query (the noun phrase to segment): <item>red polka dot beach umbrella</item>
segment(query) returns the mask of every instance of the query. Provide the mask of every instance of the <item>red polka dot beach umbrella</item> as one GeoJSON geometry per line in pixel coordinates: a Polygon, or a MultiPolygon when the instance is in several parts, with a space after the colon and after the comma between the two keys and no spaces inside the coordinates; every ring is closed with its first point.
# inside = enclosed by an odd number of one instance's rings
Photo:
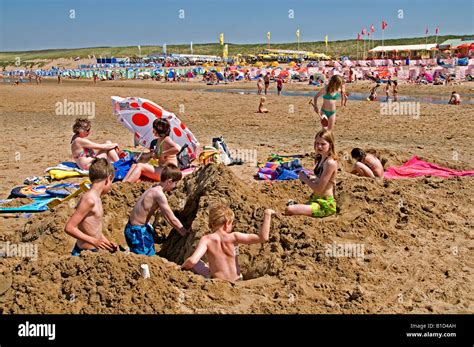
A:
{"type": "Polygon", "coordinates": [[[171,128],[170,136],[175,142],[181,146],[188,145],[188,151],[191,157],[196,157],[199,146],[198,141],[186,125],[174,114],[168,111],[151,101],[143,98],[133,97],[122,98],[117,96],[112,96],[112,105],[114,114],[117,118],[117,120],[134,134],[140,144],[146,147],[150,146],[151,141],[155,139],[152,128],[153,123],[155,119],[159,118],[167,120],[170,124],[171,128]]]}

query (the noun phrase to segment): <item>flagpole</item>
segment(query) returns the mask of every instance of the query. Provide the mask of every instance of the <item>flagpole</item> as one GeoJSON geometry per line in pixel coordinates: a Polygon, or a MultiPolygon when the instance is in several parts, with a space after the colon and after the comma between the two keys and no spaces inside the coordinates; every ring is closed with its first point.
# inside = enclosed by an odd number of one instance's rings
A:
{"type": "Polygon", "coordinates": [[[359,40],[357,40],[357,60],[359,60],[359,40]]]}
{"type": "Polygon", "coordinates": [[[365,58],[365,45],[366,41],[365,36],[364,34],[364,38],[363,42],[364,40],[363,49],[363,60],[367,60],[365,58]]]}
{"type": "Polygon", "coordinates": [[[382,31],[382,59],[384,56],[384,28],[382,31]]]}

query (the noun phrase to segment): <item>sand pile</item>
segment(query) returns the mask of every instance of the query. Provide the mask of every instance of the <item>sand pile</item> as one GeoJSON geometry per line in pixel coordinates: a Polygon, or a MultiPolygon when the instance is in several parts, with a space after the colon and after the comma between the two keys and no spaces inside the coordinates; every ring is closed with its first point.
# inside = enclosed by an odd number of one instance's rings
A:
{"type": "MultiPolygon", "coordinates": [[[[474,225],[471,204],[452,204],[474,195],[472,184],[465,184],[470,178],[444,180],[433,178],[379,182],[342,173],[338,176],[337,192],[338,214],[324,219],[278,216],[273,219],[269,243],[261,245],[240,246],[240,262],[245,281],[233,285],[219,280],[206,280],[189,272],[180,270],[178,264],[191,254],[201,236],[209,232],[207,225],[208,205],[218,201],[229,204],[235,213],[234,231],[258,233],[264,209],[269,207],[281,212],[289,198],[304,202],[310,190],[297,181],[281,182],[251,186],[243,182],[226,166],[209,165],[183,180],[169,198],[170,206],[187,227],[192,226],[193,233],[183,238],[157,215],[154,223],[160,256],[148,257],[124,253],[92,253],[79,257],[68,256],[74,241],[63,232],[64,225],[74,206],[65,204],[28,222],[22,232],[4,241],[17,242],[32,242],[39,246],[38,260],[6,258],[0,272],[0,313],[316,313],[339,312],[349,313],[380,312],[472,312],[472,259],[469,235],[474,225]],[[356,245],[357,254],[340,256],[341,245],[356,245]],[[144,263],[150,264],[151,279],[142,279],[139,267],[144,263]]],[[[124,246],[123,228],[138,196],[153,183],[128,184],[119,182],[104,199],[104,234],[124,246]]]]}

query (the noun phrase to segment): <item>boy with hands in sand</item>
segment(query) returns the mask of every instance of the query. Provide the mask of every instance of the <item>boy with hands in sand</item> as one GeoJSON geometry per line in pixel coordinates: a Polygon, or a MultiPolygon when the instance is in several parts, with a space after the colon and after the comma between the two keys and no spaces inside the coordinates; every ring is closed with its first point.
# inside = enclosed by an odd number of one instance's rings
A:
{"type": "Polygon", "coordinates": [[[165,220],[179,232],[183,237],[189,232],[176,217],[170,207],[167,200],[165,193],[171,191],[175,188],[178,181],[182,179],[182,174],[179,168],[172,164],[167,164],[162,167],[160,183],[145,191],[139,199],[132,211],[124,231],[126,240],[131,252],[150,256],[155,255],[154,242],[153,233],[154,235],[154,228],[149,221],[157,209],[160,209],[165,220]]]}
{"type": "Polygon", "coordinates": [[[195,251],[190,257],[186,259],[182,266],[183,269],[192,269],[196,272],[206,277],[212,277],[234,282],[242,279],[238,262],[238,244],[248,244],[263,243],[268,241],[271,223],[271,216],[276,212],[271,209],[266,209],[264,213],[264,217],[262,225],[258,234],[249,234],[237,232],[232,232],[234,213],[229,207],[222,205],[215,205],[210,207],[209,216],[209,226],[213,233],[202,237],[195,251]],[[209,263],[209,267],[204,266],[200,259],[206,254],[209,263]]]}
{"type": "Polygon", "coordinates": [[[102,232],[103,207],[102,206],[101,197],[109,192],[111,188],[114,175],[114,170],[110,163],[104,158],[97,158],[93,160],[89,169],[89,176],[92,183],[91,189],[85,193],[80,200],[75,212],[68,221],[64,229],[67,234],[73,236],[77,241],[71,254],[76,257],[84,250],[96,251],[100,249],[111,251],[116,251],[118,247],[116,244],[106,239],[102,232]]]}
{"type": "Polygon", "coordinates": [[[351,157],[356,160],[356,162],[353,167],[351,173],[361,176],[374,178],[375,177],[379,178],[383,178],[384,174],[384,170],[383,166],[381,162],[378,158],[371,154],[366,152],[359,148],[354,148],[351,152],[351,157]]]}

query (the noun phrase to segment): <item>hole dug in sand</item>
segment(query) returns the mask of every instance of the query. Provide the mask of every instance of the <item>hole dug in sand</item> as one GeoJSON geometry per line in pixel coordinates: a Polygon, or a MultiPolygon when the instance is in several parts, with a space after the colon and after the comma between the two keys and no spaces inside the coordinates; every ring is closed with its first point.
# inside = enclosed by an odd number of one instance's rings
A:
{"type": "MultiPolygon", "coordinates": [[[[261,196],[252,190],[240,180],[225,166],[217,165],[208,165],[197,171],[195,175],[187,178],[171,195],[169,200],[172,208],[184,200],[186,201],[183,209],[175,213],[185,226],[192,226],[193,233],[184,238],[175,231],[165,238],[158,253],[161,256],[180,265],[193,253],[201,237],[211,232],[208,226],[208,207],[217,202],[229,205],[236,215],[233,225],[233,231],[248,233],[258,233],[262,221],[265,208],[270,206],[269,197],[261,196]]],[[[272,248],[268,245],[258,245],[239,245],[239,261],[244,279],[256,278],[266,274],[275,275],[282,264],[281,260],[269,256],[272,248]]],[[[279,218],[274,216],[270,236],[270,242],[279,229],[279,218]]],[[[157,213],[155,225],[158,233],[162,234],[161,226],[165,225],[159,213],[157,213]]]]}
{"type": "MultiPolygon", "coordinates": [[[[427,312],[426,305],[418,292],[428,293],[432,287],[439,288],[439,293],[429,294],[431,302],[443,302],[443,312],[462,312],[468,303],[457,299],[469,290],[470,281],[463,269],[468,267],[467,258],[458,255],[468,251],[460,246],[458,253],[451,252],[451,247],[463,244],[470,232],[472,212],[469,208],[453,210],[452,202],[434,198],[449,195],[452,199],[466,201],[464,195],[472,196],[472,188],[459,180],[443,180],[436,189],[427,187],[428,183],[435,182],[434,178],[392,181],[389,185],[343,173],[338,176],[338,204],[340,208],[337,216],[321,219],[280,215],[289,198],[302,202],[309,194],[309,188],[297,182],[278,182],[270,185],[246,184],[225,166],[209,165],[201,168],[191,176],[186,177],[169,196],[170,206],[187,227],[192,226],[193,233],[183,238],[159,217],[154,222],[161,243],[157,245],[159,257],[148,257],[122,253],[92,253],[79,257],[69,256],[74,240],[63,232],[64,225],[74,208],[66,204],[36,217],[7,241],[38,243],[38,261],[28,261],[16,258],[8,259],[0,290],[0,313],[213,313],[217,308],[224,313],[302,313],[427,312]],[[265,208],[273,208],[279,213],[273,217],[269,243],[240,246],[239,262],[244,279],[251,280],[234,286],[224,281],[209,280],[180,269],[179,265],[193,252],[200,238],[208,232],[208,206],[219,201],[229,204],[235,214],[234,231],[258,234],[265,208]],[[328,256],[325,250],[332,242],[363,244],[365,249],[364,258],[328,256]],[[146,262],[150,267],[151,278],[143,280],[139,266],[146,262]],[[397,300],[400,291],[409,299],[400,304],[397,300]],[[459,239],[457,243],[447,242],[454,232],[459,239]],[[452,217],[451,225],[444,220],[448,210],[452,217]],[[447,267],[442,262],[449,262],[449,278],[445,275],[447,267]],[[414,266],[420,269],[418,274],[412,272],[414,266]]],[[[125,245],[123,230],[131,210],[139,197],[152,183],[127,184],[118,182],[104,198],[104,234],[119,244],[125,245]]]]}

